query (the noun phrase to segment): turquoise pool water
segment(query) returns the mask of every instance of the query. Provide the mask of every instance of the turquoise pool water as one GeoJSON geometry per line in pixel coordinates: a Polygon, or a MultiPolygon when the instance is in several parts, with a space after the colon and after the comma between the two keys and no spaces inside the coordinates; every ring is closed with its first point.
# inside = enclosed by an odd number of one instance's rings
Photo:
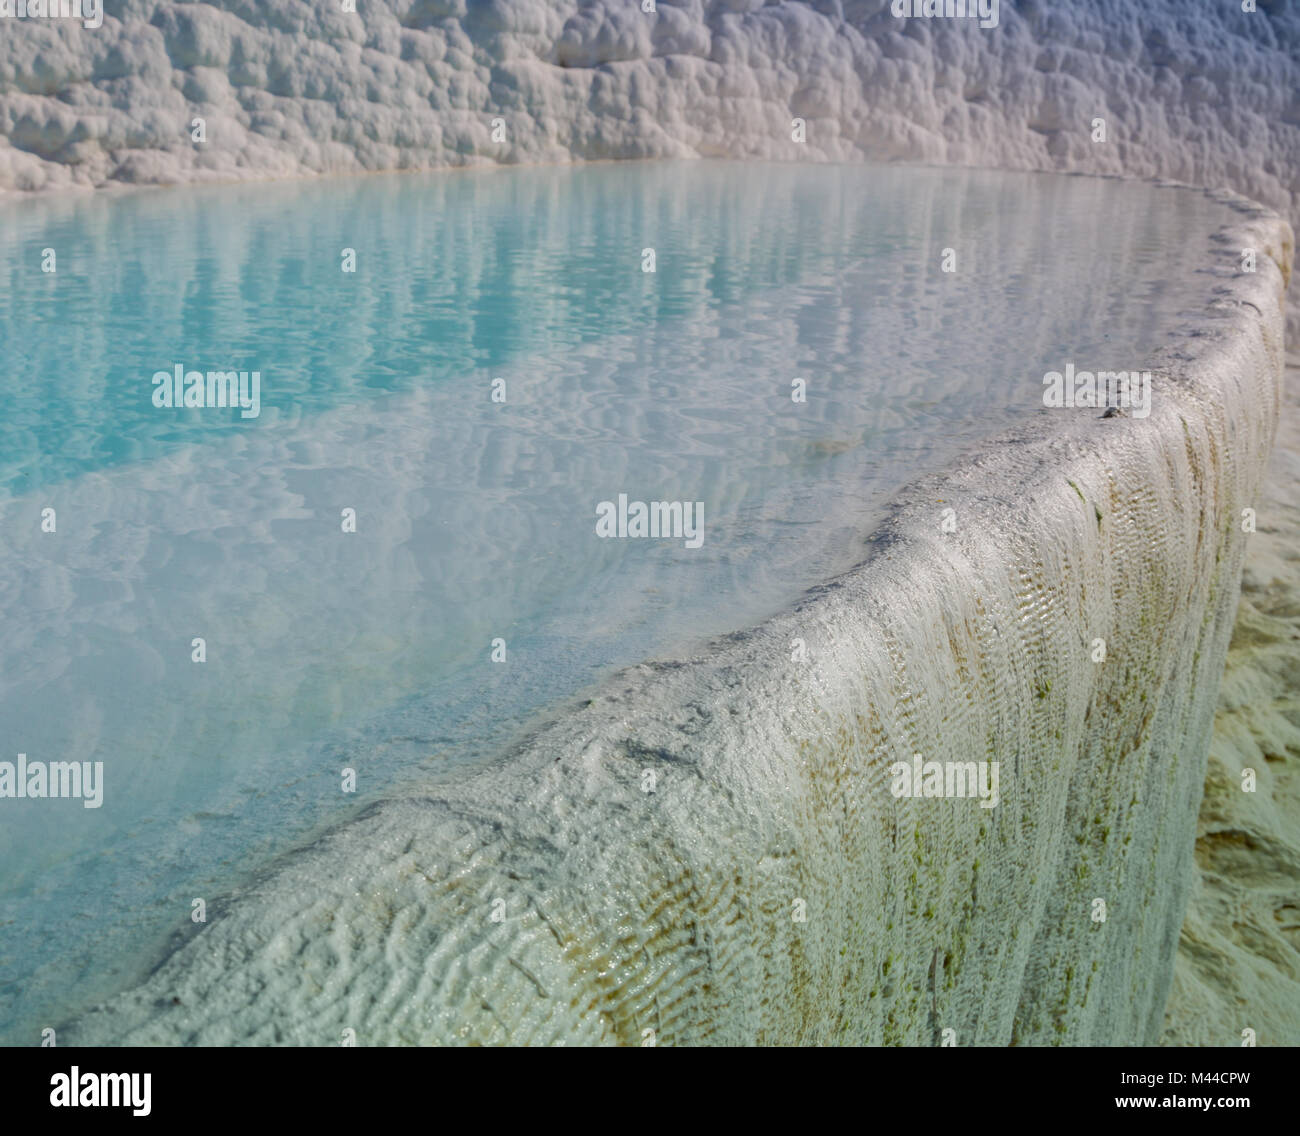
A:
{"type": "Polygon", "coordinates": [[[24,200],[0,209],[0,533],[0,760],[103,762],[103,803],[0,798],[0,1042],[31,1045],[60,1015],[133,977],[203,896],[212,914],[247,870],[391,787],[487,759],[532,716],[638,659],[697,651],[708,637],[758,621],[853,560],[891,492],[1022,415],[1043,415],[1042,374],[1066,365],[1136,368],[1185,304],[1203,298],[1209,234],[1226,216],[1200,195],[1104,181],[984,172],[686,163],[464,173],[24,200]],[[156,371],[257,371],[260,411],[155,406],[156,371]],[[701,539],[601,539],[596,506],[620,498],[701,505],[701,539]],[[356,771],[356,793],[342,792],[344,768],[356,771]]]}

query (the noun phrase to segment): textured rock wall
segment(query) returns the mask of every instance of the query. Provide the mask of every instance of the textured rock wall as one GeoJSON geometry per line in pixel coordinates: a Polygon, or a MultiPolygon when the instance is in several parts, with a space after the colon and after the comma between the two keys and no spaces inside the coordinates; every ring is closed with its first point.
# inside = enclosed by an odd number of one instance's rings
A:
{"type": "Polygon", "coordinates": [[[0,187],[26,189],[61,184],[141,183],[501,162],[706,155],[850,160],[865,157],[1159,176],[1238,191],[1292,214],[1300,186],[1300,14],[1286,4],[1265,2],[1255,14],[1220,0],[1178,0],[1003,3],[997,28],[982,30],[966,20],[895,20],[883,0],[764,3],[759,0],[662,0],[650,15],[634,0],[413,0],[359,0],[357,14],[342,13],[339,0],[205,3],[107,2],[103,27],[89,30],[67,21],[10,21],[0,45],[0,187]],[[1091,141],[1091,119],[1108,119],[1108,141],[1091,141]],[[808,121],[806,144],[792,142],[790,119],[808,121]],[[194,116],[207,119],[207,142],[191,141],[194,116]],[[505,119],[506,141],[493,141],[491,119],[505,119]]]}

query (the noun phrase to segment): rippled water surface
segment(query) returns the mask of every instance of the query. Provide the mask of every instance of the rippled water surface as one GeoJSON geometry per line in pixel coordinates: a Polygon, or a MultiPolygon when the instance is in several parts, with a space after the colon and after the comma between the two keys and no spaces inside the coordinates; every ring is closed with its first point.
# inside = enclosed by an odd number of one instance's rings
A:
{"type": "Polygon", "coordinates": [[[1135,368],[1181,308],[1204,297],[1208,234],[1226,215],[1194,193],[1079,178],[868,167],[751,166],[693,163],[459,173],[24,200],[0,209],[0,760],[104,762],[104,804],[0,798],[0,1041],[32,1045],[59,1014],[125,979],[162,937],[251,865],[394,784],[483,758],[534,712],[641,658],[691,651],[707,636],[756,622],[853,560],[885,499],[908,479],[1041,405],[1043,372],[1064,367],[1135,368]],[[596,504],[618,497],[703,503],[703,542],[599,539],[596,504]],[[260,371],[261,413],[155,407],[153,373],[184,369],[260,371]],[[357,795],[341,792],[342,769],[356,770],[357,795]]]}

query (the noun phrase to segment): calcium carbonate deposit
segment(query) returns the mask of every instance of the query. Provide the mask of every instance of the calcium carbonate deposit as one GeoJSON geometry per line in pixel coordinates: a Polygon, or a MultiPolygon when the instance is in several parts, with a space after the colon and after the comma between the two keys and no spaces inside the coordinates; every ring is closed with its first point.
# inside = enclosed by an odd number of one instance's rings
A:
{"type": "Polygon", "coordinates": [[[1292,256],[1290,229],[1273,215],[1240,203],[1241,225],[1229,236],[1264,253],[1257,274],[1215,270],[1211,308],[1153,363],[1159,377],[1150,419],[1077,417],[1050,434],[1027,428],[953,472],[918,483],[876,535],[870,559],[782,616],[689,662],[633,668],[478,775],[381,803],[274,866],[140,985],[61,1031],[73,1043],[335,1043],[351,1029],[362,1044],[533,1043],[938,1043],[949,1029],[960,1044],[1137,1043],[1158,1037],[1186,896],[1206,748],[1246,541],[1240,512],[1254,501],[1278,411],[1284,269],[1292,256]],[[895,795],[890,785],[917,753],[930,762],[1001,761],[997,808],[895,795]]]}
{"type": "Polygon", "coordinates": [[[87,31],[72,21],[31,21],[0,47],[0,184],[18,189],[411,168],[448,164],[702,155],[807,159],[885,158],[1164,176],[1197,183],[1227,184],[1284,210],[1293,204],[1300,169],[1295,74],[1300,15],[1286,4],[1264,3],[1256,14],[1216,0],[1105,0],[1002,3],[997,27],[983,30],[969,20],[897,19],[885,0],[772,3],[765,0],[660,0],[648,14],[639,0],[397,0],[357,3],[353,14],[333,0],[219,5],[108,0],[102,28],[87,31]],[[1093,142],[1091,120],[1109,118],[1107,142],[1093,142]],[[795,117],[807,123],[803,142],[792,136],[795,117]],[[203,141],[195,141],[195,117],[204,119],[203,141]]]}
{"type": "MultiPolygon", "coordinates": [[[[637,667],[473,778],[384,802],[271,867],[136,988],[68,1024],[60,1042],[336,1043],[351,1029],[360,1044],[500,1042],[1129,1044],[1234,1044],[1257,1023],[1262,1045],[1287,1039],[1294,1012],[1242,1020],[1242,1007],[1294,995],[1294,789],[1294,558],[1266,544],[1238,628],[1198,830],[1215,707],[1250,534],[1242,511],[1255,507],[1294,549],[1290,516],[1259,491],[1277,421],[1292,233],[1278,216],[1237,201],[1240,220],[1205,271],[1205,312],[1157,355],[1152,416],[1076,419],[1049,435],[1023,430],[959,469],[916,485],[874,537],[869,560],[784,615],[689,662],[637,667]],[[893,796],[889,787],[918,752],[928,761],[1002,761],[998,806],[893,796]],[[1233,794],[1248,763],[1267,789],[1249,802],[1233,794]],[[1240,249],[1256,249],[1259,272],[1237,272],[1240,249]],[[1175,947],[1194,891],[1175,980],[1175,947]]],[[[419,0],[390,3],[177,4],[110,2],[101,28],[47,20],[0,39],[0,187],[24,191],[480,164],[697,156],[813,161],[876,158],[1169,178],[1244,193],[1296,221],[1300,192],[1300,11],[1278,1],[1248,12],[1225,0],[1025,0],[1000,4],[997,22],[894,17],[886,0],[684,2],[419,0]]]]}

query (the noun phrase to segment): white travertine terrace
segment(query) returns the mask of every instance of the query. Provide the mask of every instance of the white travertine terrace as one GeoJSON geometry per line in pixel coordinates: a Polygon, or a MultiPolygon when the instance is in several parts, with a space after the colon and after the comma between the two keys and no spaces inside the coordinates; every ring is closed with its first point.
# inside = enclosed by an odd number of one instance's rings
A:
{"type": "Polygon", "coordinates": [[[336,0],[176,4],[153,0],[109,0],[102,28],[90,30],[72,21],[10,21],[0,45],[0,188],[159,183],[486,163],[701,156],[803,160],[887,159],[1161,177],[1235,190],[1293,217],[1300,191],[1300,11],[1266,0],[1254,14],[1219,0],[1023,0],[1001,4],[998,27],[982,31],[969,20],[895,20],[886,1],[661,0],[651,15],[636,0],[359,0],[352,15],[336,0]],[[1107,119],[1107,142],[1092,142],[1092,118],[1107,119]],[[807,121],[806,142],[792,141],[793,117],[807,121]],[[206,119],[206,142],[193,143],[191,122],[206,119]],[[507,140],[494,143],[492,119],[503,118],[507,140]]]}
{"type": "MultiPolygon", "coordinates": [[[[1205,317],[1156,357],[1158,390],[1151,419],[1074,420],[1049,437],[1021,436],[910,492],[860,569],[821,588],[795,610],[685,665],[638,668],[479,777],[380,805],[276,866],[139,987],[67,1026],[67,1042],[336,1043],[351,1028],[360,1044],[496,1041],[661,1043],[877,1041],[932,1045],[951,1027],[959,1044],[1148,1043],[1158,1038],[1187,894],[1210,732],[1247,540],[1240,510],[1254,504],[1277,421],[1291,233],[1279,217],[1241,202],[1241,223],[1208,270],[1205,317]],[[995,811],[890,798],[887,768],[920,749],[930,758],[1002,757],[1002,803],[995,811]],[[1230,251],[1258,248],[1259,273],[1233,275],[1230,251]],[[939,534],[938,498],[961,518],[957,534],[939,534]],[[792,638],[808,640],[810,661],[790,662],[792,638]],[[1105,637],[1109,661],[1093,665],[1087,646],[1105,637]],[[644,769],[657,771],[655,794],[640,791],[644,769]],[[1106,923],[1091,920],[1096,897],[1107,899],[1106,923]]],[[[127,0],[94,31],[47,22],[8,29],[0,42],[0,187],[24,191],[458,165],[700,155],[821,160],[876,158],[1163,177],[1245,193],[1295,220],[1300,199],[1300,13],[1284,4],[1171,0],[1002,3],[1000,27],[892,18],[884,1],[660,3],[652,16],[632,0],[370,1],[348,16],[332,2],[207,5],[127,0]],[[1107,119],[1107,142],[1091,141],[1093,118],[1107,119]],[[206,143],[190,140],[193,117],[206,119],[206,143]],[[791,140],[793,118],[807,120],[806,142],[791,140]]]]}
{"type": "Polygon", "coordinates": [[[815,590],[792,611],[691,661],[632,668],[480,774],[379,804],[276,865],[140,985],[60,1031],[71,1043],[335,1044],[352,1028],[359,1044],[640,1043],[650,1029],[659,1044],[887,1042],[934,1045],[952,1028],[959,1044],[1152,1043],[1159,1035],[1186,898],[1208,742],[1247,539],[1239,520],[1255,498],[1275,427],[1281,378],[1283,281],[1293,253],[1289,226],[1274,214],[1242,202],[1240,227],[1222,240],[1263,251],[1257,274],[1217,269],[1206,313],[1152,360],[1157,377],[1150,419],[1073,416],[1049,436],[1027,427],[907,492],[860,568],[815,590]],[[933,760],[1002,760],[1001,804],[896,800],[889,794],[889,766],[920,751],[933,760]],[[957,533],[940,531],[945,506],[959,518],[957,533]],[[1104,665],[1089,656],[1095,637],[1109,645],[1104,665]],[[809,660],[792,661],[794,639],[807,641],[809,660]],[[1106,922],[1092,920],[1097,897],[1106,900],[1106,922]]]}

